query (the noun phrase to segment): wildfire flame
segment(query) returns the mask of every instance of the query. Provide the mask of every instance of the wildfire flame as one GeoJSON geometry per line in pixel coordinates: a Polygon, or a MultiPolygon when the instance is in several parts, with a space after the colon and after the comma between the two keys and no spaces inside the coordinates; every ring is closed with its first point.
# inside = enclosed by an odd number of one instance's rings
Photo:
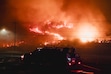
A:
{"type": "Polygon", "coordinates": [[[100,28],[96,26],[95,25],[99,24],[97,23],[90,22],[86,20],[84,21],[79,21],[78,26],[77,25],[75,26],[73,25],[78,23],[67,23],[64,21],[61,23],[49,21],[44,23],[42,23],[42,27],[39,25],[35,25],[35,26],[30,28],[29,30],[32,32],[36,32],[34,33],[44,35],[49,35],[51,38],[53,35],[53,40],[48,41],[50,42],[46,42],[45,43],[46,46],[46,43],[51,44],[49,43],[53,43],[53,41],[55,41],[62,40],[60,41],[67,39],[71,39],[73,36],[73,39],[76,38],[80,40],[80,41],[85,43],[86,42],[90,42],[95,40],[101,36],[100,28]],[[65,34],[69,36],[69,38],[65,37],[64,34],[65,36],[65,34]],[[59,30],[62,30],[62,32],[59,32],[59,30]],[[63,33],[64,35],[62,35],[63,33]]]}
{"type": "Polygon", "coordinates": [[[63,38],[60,34],[52,32],[46,31],[42,31],[38,29],[38,27],[34,28],[30,28],[30,31],[40,34],[44,34],[43,35],[47,34],[53,36],[54,36],[55,40],[64,40],[64,36],[63,38]]]}
{"type": "MultiPolygon", "coordinates": [[[[96,0],[60,0],[31,0],[25,1],[27,0],[21,1],[23,0],[17,0],[17,3],[16,0],[11,0],[11,6],[18,10],[17,11],[13,13],[15,14],[14,17],[16,14],[16,19],[23,22],[31,22],[35,24],[30,24],[30,27],[28,27],[25,23],[25,25],[23,24],[24,27],[29,29],[30,32],[34,32],[34,34],[38,36],[40,35],[45,36],[46,40],[45,40],[40,36],[38,40],[44,41],[44,43],[45,45],[50,43],[54,43],[59,40],[65,40],[63,39],[71,40],[78,39],[82,42],[88,42],[93,41],[100,38],[101,37],[105,37],[106,24],[106,20],[104,16],[100,10],[99,10],[98,6],[97,6],[92,2],[95,1],[96,3],[96,0]]],[[[32,39],[33,36],[28,36],[32,39]]]]}
{"type": "Polygon", "coordinates": [[[97,38],[99,37],[98,29],[96,27],[89,25],[91,24],[86,24],[81,26],[80,26],[77,31],[77,37],[83,42],[89,42],[93,41],[97,38]]]}
{"type": "Polygon", "coordinates": [[[43,34],[43,32],[42,31],[38,29],[38,27],[34,28],[30,28],[30,31],[34,31],[32,32],[43,34]]]}

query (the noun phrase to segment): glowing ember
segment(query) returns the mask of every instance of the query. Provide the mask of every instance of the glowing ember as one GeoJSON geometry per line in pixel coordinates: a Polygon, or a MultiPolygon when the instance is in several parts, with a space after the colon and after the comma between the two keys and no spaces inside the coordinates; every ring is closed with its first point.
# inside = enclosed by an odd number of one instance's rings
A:
{"type": "Polygon", "coordinates": [[[5,43],[1,46],[6,48],[8,47],[17,46],[18,46],[22,45],[24,42],[25,41],[18,41],[14,43],[10,42],[12,43],[5,43]]]}
{"type": "Polygon", "coordinates": [[[45,41],[44,45],[48,45],[50,43],[46,42],[45,41]]]}

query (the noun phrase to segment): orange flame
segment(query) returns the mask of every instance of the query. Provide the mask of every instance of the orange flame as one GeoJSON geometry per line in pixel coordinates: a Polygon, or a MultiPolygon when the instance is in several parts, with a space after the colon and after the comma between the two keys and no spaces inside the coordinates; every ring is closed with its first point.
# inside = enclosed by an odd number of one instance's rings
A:
{"type": "Polygon", "coordinates": [[[77,31],[77,37],[83,42],[89,42],[94,41],[98,36],[99,38],[99,34],[98,31],[96,27],[90,25],[90,24],[87,24],[80,26],[77,31]]]}

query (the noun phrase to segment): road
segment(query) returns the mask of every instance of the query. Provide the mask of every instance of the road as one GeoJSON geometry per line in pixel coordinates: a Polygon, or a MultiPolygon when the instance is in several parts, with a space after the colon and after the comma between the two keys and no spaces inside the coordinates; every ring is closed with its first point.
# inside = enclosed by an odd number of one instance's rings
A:
{"type": "Polygon", "coordinates": [[[81,65],[76,65],[71,69],[71,73],[72,72],[79,74],[102,74],[102,71],[100,69],[90,66],[83,64],[79,64],[81,65]]]}
{"type": "MultiPolygon", "coordinates": [[[[14,58],[11,54],[11,58],[8,54],[7,58],[5,54],[5,58],[4,58],[3,54],[1,59],[0,57],[0,74],[10,74],[8,73],[13,74],[35,74],[33,73],[37,70],[34,68],[33,69],[33,65],[27,66],[28,65],[23,65],[20,60],[19,55],[17,56],[19,57],[15,57],[14,55],[14,58]]],[[[69,67],[69,68],[71,72],[71,74],[103,74],[101,70],[101,69],[96,68],[85,64],[80,64],[76,65],[72,66],[74,67],[69,67]]]]}
{"type": "MultiPolygon", "coordinates": [[[[10,74],[8,73],[13,74],[34,74],[36,71],[35,67],[34,69],[32,64],[32,66],[25,66],[20,63],[16,62],[8,62],[6,63],[0,63],[0,74],[10,74]]],[[[100,69],[99,69],[92,67],[82,64],[80,65],[76,65],[70,70],[71,72],[71,74],[102,74],[100,69]]],[[[55,69],[55,71],[56,71],[56,70],[55,69]]]]}

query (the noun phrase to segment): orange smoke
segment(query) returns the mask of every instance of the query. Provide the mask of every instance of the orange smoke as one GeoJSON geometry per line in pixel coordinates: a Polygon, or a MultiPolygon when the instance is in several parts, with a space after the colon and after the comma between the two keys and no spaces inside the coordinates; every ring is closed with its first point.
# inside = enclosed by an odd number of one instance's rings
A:
{"type": "MultiPolygon", "coordinates": [[[[14,15],[16,19],[22,22],[30,22],[30,24],[30,27],[25,24],[23,24],[23,28],[24,27],[28,28],[31,32],[35,32],[36,34],[49,35],[48,37],[50,37],[49,39],[63,40],[64,39],[71,40],[78,39],[84,42],[91,41],[93,41],[97,39],[105,38],[106,30],[106,20],[104,16],[97,6],[93,4],[93,1],[95,0],[27,0],[29,1],[25,0],[11,0],[10,5],[16,9],[11,9],[15,12],[13,12],[13,17],[14,15]],[[33,24],[31,24],[31,23],[35,23],[33,24]]],[[[42,36],[41,39],[37,39],[40,40],[42,40],[42,36]]],[[[32,37],[34,36],[30,36],[28,37],[32,37]]]]}

